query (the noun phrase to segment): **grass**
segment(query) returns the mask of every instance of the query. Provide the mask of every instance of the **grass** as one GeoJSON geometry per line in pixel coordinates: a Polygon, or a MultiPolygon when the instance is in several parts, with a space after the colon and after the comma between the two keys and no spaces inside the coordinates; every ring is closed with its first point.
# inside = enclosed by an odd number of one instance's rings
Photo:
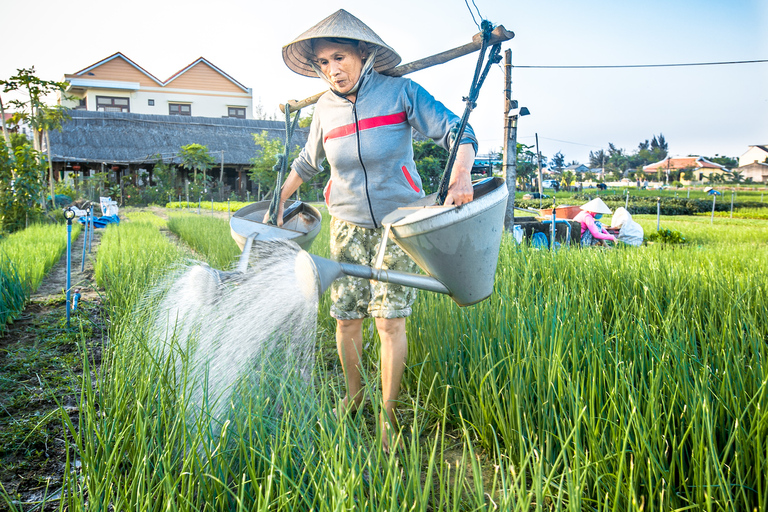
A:
{"type": "MultiPolygon", "coordinates": [[[[761,208],[735,208],[732,215],[730,211],[726,212],[716,211],[714,215],[716,217],[724,217],[746,219],[753,219],[768,220],[768,210],[761,208]]],[[[701,213],[700,216],[711,216],[711,214],[701,213]]]]}
{"type": "MultiPolygon", "coordinates": [[[[127,223],[107,229],[96,262],[112,309],[123,313],[113,323],[110,352],[100,373],[85,371],[77,451],[83,462],[82,474],[72,473],[67,483],[67,509],[282,510],[532,510],[768,510],[768,367],[762,363],[768,356],[768,225],[760,220],[716,219],[714,226],[702,217],[661,217],[662,227],[681,231],[689,243],[675,248],[658,245],[611,250],[565,249],[553,253],[515,245],[506,237],[501,249],[494,296],[476,306],[458,309],[447,297],[421,292],[408,325],[409,359],[401,397],[406,450],[398,457],[383,455],[376,427],[377,400],[359,417],[335,418],[331,413],[340,393],[328,293],[319,302],[318,373],[311,389],[265,370],[257,383],[245,380],[227,423],[218,424],[202,413],[191,423],[187,414],[190,389],[186,367],[189,355],[179,348],[164,358],[158,358],[147,330],[152,315],[142,291],[182,257],[151,225],[127,223]],[[274,403],[282,392],[281,413],[274,403]]],[[[378,339],[366,329],[364,362],[369,386],[375,395],[378,339]]],[[[327,257],[327,221],[312,251],[327,257]]],[[[228,234],[227,225],[212,223],[189,231],[228,234]]],[[[227,256],[222,243],[202,251],[210,261],[227,256]]],[[[647,232],[655,229],[656,218],[635,216],[647,232]]]]}
{"type": "Polygon", "coordinates": [[[152,223],[135,221],[117,225],[108,225],[102,237],[95,266],[95,278],[98,285],[104,288],[113,321],[129,313],[128,309],[132,304],[134,297],[155,281],[166,267],[181,260],[183,252],[171,243],[152,223]]]}
{"type": "MultiPolygon", "coordinates": [[[[26,300],[40,285],[44,277],[66,250],[67,230],[64,224],[35,224],[4,239],[0,243],[0,309],[0,334],[4,329],[6,324],[12,321],[22,310],[26,300]]],[[[72,244],[76,240],[81,229],[79,222],[72,225],[72,244]]]]}
{"type": "Polygon", "coordinates": [[[226,212],[228,211],[232,213],[247,205],[252,204],[252,202],[235,201],[221,202],[212,202],[209,200],[201,200],[200,203],[190,201],[190,202],[183,201],[179,202],[170,202],[165,205],[166,208],[173,209],[196,209],[200,206],[201,211],[211,211],[212,208],[215,211],[226,212]]]}
{"type": "Polygon", "coordinates": [[[507,245],[502,249],[495,293],[490,299],[472,308],[458,309],[444,297],[423,293],[409,325],[410,359],[416,367],[406,385],[417,386],[420,379],[437,379],[437,389],[431,409],[447,401],[449,418],[466,418],[487,451],[500,444],[505,457],[518,461],[534,452],[547,473],[563,484],[556,496],[566,500],[568,510],[675,510],[691,505],[705,509],[764,510],[767,506],[768,450],[763,440],[768,433],[768,368],[762,364],[768,353],[768,276],[764,262],[768,258],[767,227],[743,229],[751,234],[737,236],[734,226],[707,226],[694,219],[678,222],[663,218],[662,226],[680,230],[695,243],[674,250],[661,245],[621,250],[565,250],[554,253],[507,245]]]}
{"type": "MultiPolygon", "coordinates": [[[[152,317],[142,292],[178,260],[166,240],[155,239],[151,225],[127,223],[109,227],[101,242],[96,277],[106,285],[111,308],[122,313],[113,320],[110,350],[98,375],[85,370],[79,422],[82,434],[75,437],[83,467],[82,476],[68,472],[64,507],[70,510],[90,509],[263,510],[368,510],[395,509],[406,502],[421,510],[430,505],[445,509],[460,509],[485,503],[480,462],[473,454],[469,430],[459,431],[463,438],[449,438],[439,424],[430,427],[434,433],[422,444],[422,416],[416,407],[406,443],[411,447],[406,458],[384,455],[376,432],[350,418],[336,419],[331,411],[337,400],[336,392],[325,385],[307,388],[281,375],[263,371],[257,387],[247,380],[240,383],[242,391],[227,423],[217,424],[203,414],[190,424],[188,414],[187,354],[176,350],[165,359],[158,359],[147,329],[152,317]],[[273,405],[276,392],[282,397],[280,414],[273,405]],[[425,462],[431,468],[425,476],[421,470],[425,462]],[[174,370],[178,364],[184,369],[179,376],[174,370]]],[[[501,492],[499,480],[486,489],[495,497],[501,492]]],[[[427,385],[418,391],[427,395],[433,391],[427,385]]],[[[318,383],[331,380],[321,374],[318,383]]]]}
{"type": "Polygon", "coordinates": [[[151,212],[135,211],[127,214],[127,219],[132,222],[142,222],[151,224],[158,228],[163,228],[167,227],[167,220],[151,212]]]}
{"type": "Polygon", "coordinates": [[[210,266],[221,269],[229,268],[240,254],[240,250],[230,235],[229,222],[225,219],[186,214],[172,214],[168,222],[168,228],[175,233],[200,255],[210,266]]]}

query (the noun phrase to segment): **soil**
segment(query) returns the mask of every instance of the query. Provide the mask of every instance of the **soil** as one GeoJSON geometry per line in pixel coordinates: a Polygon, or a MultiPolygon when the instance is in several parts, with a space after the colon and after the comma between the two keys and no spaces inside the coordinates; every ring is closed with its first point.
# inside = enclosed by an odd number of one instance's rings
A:
{"type": "Polygon", "coordinates": [[[43,501],[49,502],[48,507],[57,506],[65,470],[67,450],[70,450],[70,471],[77,471],[79,466],[78,455],[73,451],[71,433],[65,426],[65,419],[77,430],[81,379],[86,355],[92,372],[99,371],[101,352],[106,335],[105,317],[101,294],[93,278],[93,264],[101,236],[101,230],[95,230],[90,253],[86,253],[85,267],[81,272],[84,233],[83,229],[72,245],[71,270],[71,289],[80,293],[77,309],[71,311],[69,328],[66,322],[66,253],[55,265],[29,300],[23,313],[0,336],[0,474],[1,494],[5,494],[11,503],[0,497],[0,510],[27,510],[40,509],[43,501]]]}

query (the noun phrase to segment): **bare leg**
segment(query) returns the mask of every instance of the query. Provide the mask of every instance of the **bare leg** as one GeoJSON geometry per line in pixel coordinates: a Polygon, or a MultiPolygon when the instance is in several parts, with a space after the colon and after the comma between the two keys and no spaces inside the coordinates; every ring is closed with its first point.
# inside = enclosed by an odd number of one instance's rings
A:
{"type": "Polygon", "coordinates": [[[384,449],[389,449],[390,444],[397,432],[390,432],[389,425],[396,426],[395,408],[400,389],[400,384],[405,368],[407,354],[406,319],[402,318],[390,319],[376,318],[376,325],[381,341],[382,396],[384,409],[388,422],[387,424],[384,417],[380,418],[383,433],[388,434],[383,436],[384,449]]]}
{"type": "Polygon", "coordinates": [[[363,319],[358,319],[354,320],[337,320],[336,338],[339,357],[344,371],[347,389],[347,394],[343,401],[342,410],[348,405],[351,398],[355,403],[354,408],[357,408],[363,401],[361,368],[361,356],[363,347],[362,338],[362,331],[363,319]]]}

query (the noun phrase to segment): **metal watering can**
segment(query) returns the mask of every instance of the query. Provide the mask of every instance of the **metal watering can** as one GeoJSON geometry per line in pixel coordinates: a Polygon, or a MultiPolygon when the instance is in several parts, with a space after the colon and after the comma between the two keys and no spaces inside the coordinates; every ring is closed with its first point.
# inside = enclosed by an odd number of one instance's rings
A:
{"type": "MultiPolygon", "coordinates": [[[[303,248],[297,259],[298,274],[316,278],[318,294],[324,293],[333,281],[345,275],[397,284],[449,295],[460,307],[475,304],[491,295],[501,241],[508,194],[504,180],[500,178],[488,178],[474,184],[474,201],[460,206],[435,206],[435,195],[428,196],[408,206],[399,208],[383,219],[384,233],[381,250],[373,267],[336,262],[306,252],[319,231],[321,216],[318,210],[304,203],[294,202],[285,209],[285,224],[280,228],[262,223],[269,202],[256,203],[238,211],[230,222],[233,237],[243,250],[236,272],[245,272],[253,239],[263,240],[292,239],[303,248]],[[422,275],[381,269],[386,241],[389,236],[429,275],[422,275]]],[[[233,273],[212,270],[223,280],[233,273]]]]}

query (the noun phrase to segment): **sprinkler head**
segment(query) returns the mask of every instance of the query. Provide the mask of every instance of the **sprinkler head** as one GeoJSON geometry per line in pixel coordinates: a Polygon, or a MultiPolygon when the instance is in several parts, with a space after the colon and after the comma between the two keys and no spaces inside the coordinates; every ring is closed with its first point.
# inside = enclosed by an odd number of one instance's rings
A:
{"type": "Polygon", "coordinates": [[[65,218],[67,219],[67,221],[71,223],[72,220],[76,215],[75,211],[70,207],[69,207],[65,209],[64,209],[63,213],[65,218]]]}

